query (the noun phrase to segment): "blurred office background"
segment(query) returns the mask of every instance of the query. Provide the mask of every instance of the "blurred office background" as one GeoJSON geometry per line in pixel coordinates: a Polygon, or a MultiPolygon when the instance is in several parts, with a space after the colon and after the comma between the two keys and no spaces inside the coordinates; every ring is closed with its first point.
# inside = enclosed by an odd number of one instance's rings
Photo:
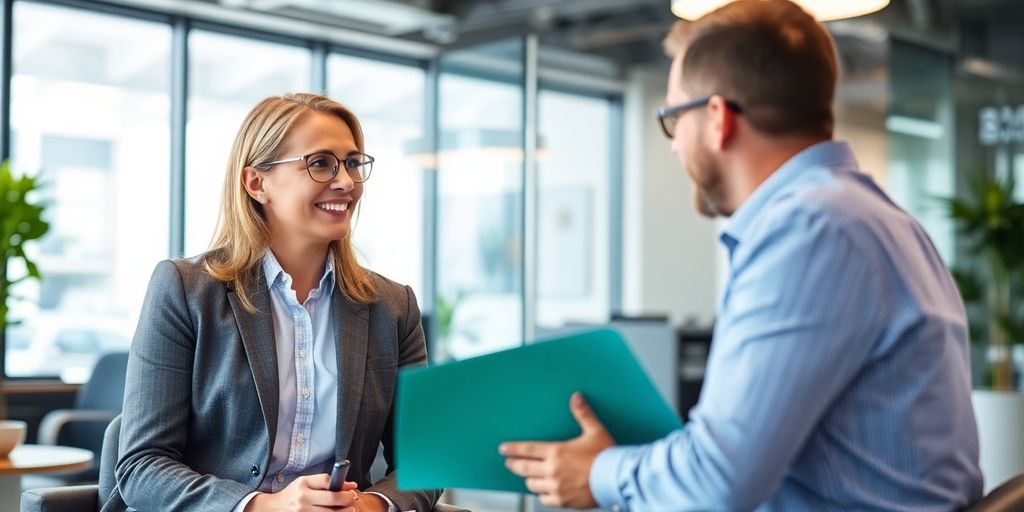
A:
{"type": "MultiPolygon", "coordinates": [[[[101,353],[127,350],[150,273],[158,260],[202,253],[212,237],[229,145],[244,114],[262,97],[292,91],[321,91],[349,106],[363,122],[367,151],[378,159],[358,216],[356,242],[366,266],[415,289],[425,316],[432,358],[436,363],[514,347],[565,327],[616,322],[656,338],[670,358],[664,391],[683,413],[696,397],[725,262],[718,247],[716,224],[693,213],[690,184],[652,115],[663,102],[668,63],[660,42],[675,19],[666,0],[2,0],[0,153],[16,170],[41,177],[51,231],[29,250],[45,277],[19,285],[11,315],[21,323],[7,327],[1,356],[12,416],[32,417],[41,401],[20,399],[18,393],[73,393],[101,353]]],[[[953,227],[935,197],[955,195],[974,173],[1019,177],[1024,165],[1024,0],[896,0],[875,14],[829,23],[844,69],[837,99],[837,137],[849,140],[863,165],[899,203],[923,223],[948,264],[965,257],[953,227]]],[[[455,493],[454,501],[479,510],[516,510],[523,505],[517,495],[455,493]]]]}

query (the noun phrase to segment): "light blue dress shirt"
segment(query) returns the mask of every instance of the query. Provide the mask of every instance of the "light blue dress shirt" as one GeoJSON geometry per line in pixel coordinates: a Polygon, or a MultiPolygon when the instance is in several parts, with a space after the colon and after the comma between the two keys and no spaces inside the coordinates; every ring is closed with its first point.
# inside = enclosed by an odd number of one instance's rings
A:
{"type": "MultiPolygon", "coordinates": [[[[317,288],[313,289],[303,303],[298,303],[291,276],[285,272],[271,251],[267,250],[263,258],[263,268],[270,293],[279,378],[279,405],[277,430],[267,474],[258,491],[277,493],[300,476],[320,473],[334,459],[337,424],[338,376],[336,345],[336,334],[333,329],[332,293],[335,285],[333,258],[329,255],[317,288]]],[[[234,511],[240,512],[257,493],[253,492],[238,503],[234,511]]],[[[388,497],[375,493],[386,500],[391,511],[397,509],[388,497]]]]}
{"type": "Polygon", "coordinates": [[[953,281],[923,228],[888,198],[858,167],[846,143],[825,141],[804,150],[775,171],[734,214],[720,238],[729,253],[729,275],[723,291],[701,396],[686,427],[651,445],[609,448],[599,455],[590,472],[590,487],[602,507],[658,511],[718,510],[813,511],[845,510],[952,511],[979,499],[982,490],[977,433],[970,398],[967,327],[964,310],[953,281]]]}

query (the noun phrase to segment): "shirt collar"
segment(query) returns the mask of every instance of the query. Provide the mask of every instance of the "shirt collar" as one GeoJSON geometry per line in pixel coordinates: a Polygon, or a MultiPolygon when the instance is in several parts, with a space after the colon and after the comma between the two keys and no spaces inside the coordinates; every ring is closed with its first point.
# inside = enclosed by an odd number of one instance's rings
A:
{"type": "MultiPolygon", "coordinates": [[[[266,280],[269,288],[273,288],[281,282],[291,285],[291,277],[283,269],[271,250],[267,248],[262,259],[262,264],[266,280]]],[[[334,274],[334,258],[333,251],[329,250],[323,275],[319,281],[318,290],[325,292],[332,289],[335,283],[334,274]]]]}
{"type": "Polygon", "coordinates": [[[778,193],[799,180],[808,168],[817,167],[845,170],[856,170],[858,166],[848,143],[841,141],[823,141],[806,148],[786,161],[763,182],[732,215],[721,235],[721,240],[731,252],[743,238],[763,209],[778,193]]]}

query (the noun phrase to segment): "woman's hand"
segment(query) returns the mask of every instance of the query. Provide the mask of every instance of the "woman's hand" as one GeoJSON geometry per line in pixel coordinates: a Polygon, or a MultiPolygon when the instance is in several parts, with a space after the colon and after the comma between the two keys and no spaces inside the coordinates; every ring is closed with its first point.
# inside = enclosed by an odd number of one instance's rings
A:
{"type": "Polygon", "coordinates": [[[389,506],[385,500],[378,495],[370,493],[363,493],[357,491],[359,498],[355,505],[357,512],[388,512],[389,506]]]}
{"type": "MultiPolygon", "coordinates": [[[[334,492],[328,490],[329,478],[327,474],[319,474],[299,477],[282,490],[276,493],[259,493],[245,507],[244,512],[321,512],[327,510],[335,510],[341,512],[357,512],[361,494],[355,490],[357,486],[354,482],[344,482],[341,491],[334,492]]],[[[366,497],[380,499],[373,495],[366,497]]]]}

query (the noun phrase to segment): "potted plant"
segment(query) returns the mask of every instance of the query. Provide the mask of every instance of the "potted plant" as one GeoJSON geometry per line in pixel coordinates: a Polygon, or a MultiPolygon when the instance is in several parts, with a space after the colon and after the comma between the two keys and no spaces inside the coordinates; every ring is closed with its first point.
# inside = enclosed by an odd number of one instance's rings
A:
{"type": "Polygon", "coordinates": [[[991,389],[974,390],[972,398],[978,425],[981,467],[985,478],[987,491],[1024,470],[1024,433],[1019,427],[1024,421],[1024,394],[1015,391],[1021,389],[1021,368],[1014,368],[1013,345],[1024,343],[1024,204],[1013,196],[1016,184],[1012,174],[1001,178],[980,171],[974,175],[959,197],[943,199],[946,212],[954,222],[966,257],[952,270],[967,310],[972,341],[983,349],[985,364],[981,365],[984,384],[991,389]]]}
{"type": "Polygon", "coordinates": [[[954,222],[964,249],[969,256],[964,263],[956,265],[952,270],[968,312],[972,341],[987,344],[991,366],[984,381],[992,390],[1011,390],[1017,387],[1011,352],[1011,344],[1024,342],[1024,203],[1014,198],[1015,181],[1012,175],[1002,178],[990,176],[986,173],[976,173],[961,196],[943,199],[948,215],[954,222]]]}
{"type": "MultiPolygon", "coordinates": [[[[33,193],[40,188],[40,183],[35,177],[24,175],[17,177],[13,175],[8,162],[4,161],[0,166],[0,246],[0,340],[5,339],[7,326],[15,322],[9,315],[10,299],[14,298],[11,294],[12,287],[27,279],[37,279],[41,277],[38,267],[26,254],[25,247],[27,242],[41,238],[49,230],[49,224],[43,219],[44,205],[34,200],[33,193]],[[25,270],[25,274],[13,278],[9,275],[10,267],[9,263],[15,260],[21,260],[25,270]]],[[[6,418],[5,399],[0,391],[0,419],[6,418]]]]}

